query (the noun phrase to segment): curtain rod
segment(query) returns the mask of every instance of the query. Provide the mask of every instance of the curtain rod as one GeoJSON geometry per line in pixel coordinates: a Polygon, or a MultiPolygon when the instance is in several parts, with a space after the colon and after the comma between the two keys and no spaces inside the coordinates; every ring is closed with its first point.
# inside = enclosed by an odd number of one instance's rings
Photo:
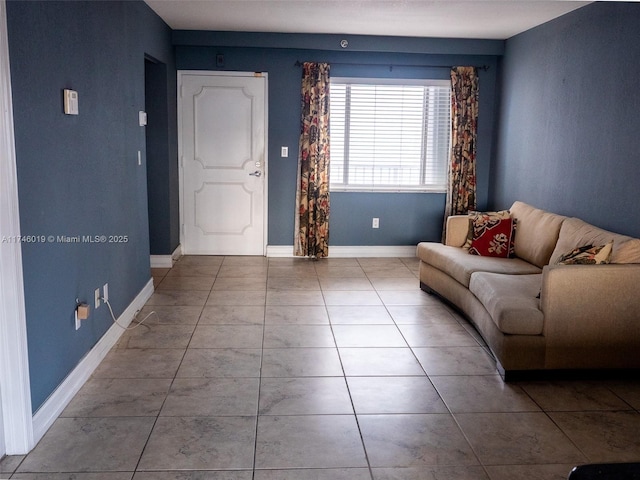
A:
{"type": "MultiPolygon", "coordinates": [[[[363,63],[337,62],[325,62],[331,65],[342,65],[357,66],[380,67],[389,67],[390,71],[395,67],[422,68],[451,69],[455,66],[445,65],[429,65],[407,64],[385,64],[363,63]]],[[[484,65],[479,67],[474,67],[480,70],[486,71],[490,68],[488,65],[484,65]]],[[[303,62],[297,59],[294,65],[298,67],[303,65],[303,62]]]]}

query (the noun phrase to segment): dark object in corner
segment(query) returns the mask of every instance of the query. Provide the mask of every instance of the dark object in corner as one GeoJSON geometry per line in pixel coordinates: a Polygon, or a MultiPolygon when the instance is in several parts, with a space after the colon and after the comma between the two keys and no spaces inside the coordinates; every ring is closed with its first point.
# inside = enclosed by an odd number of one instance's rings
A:
{"type": "Polygon", "coordinates": [[[613,463],[609,464],[599,464],[581,465],[574,468],[568,476],[568,480],[640,480],[640,463],[613,463]]]}

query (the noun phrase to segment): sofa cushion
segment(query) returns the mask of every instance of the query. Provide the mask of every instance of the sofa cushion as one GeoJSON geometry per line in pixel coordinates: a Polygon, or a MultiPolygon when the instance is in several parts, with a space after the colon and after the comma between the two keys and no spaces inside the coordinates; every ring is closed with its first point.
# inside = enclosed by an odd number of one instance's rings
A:
{"type": "Polygon", "coordinates": [[[586,245],[603,245],[613,241],[613,248],[610,261],[617,264],[618,253],[621,246],[633,238],[627,236],[615,233],[596,227],[577,218],[567,218],[561,228],[557,244],[552,254],[550,263],[555,264],[561,256],[576,248],[586,245]]]}
{"type": "Polygon", "coordinates": [[[636,239],[634,238],[618,245],[616,252],[616,256],[611,258],[611,263],[623,264],[636,263],[640,263],[640,239],[636,239]]]}
{"type": "Polygon", "coordinates": [[[542,274],[528,275],[509,275],[481,272],[472,273],[469,289],[483,305],[500,331],[506,334],[537,335],[542,334],[544,316],[539,307],[540,301],[537,297],[540,291],[542,278],[542,274]]]}
{"type": "MultiPolygon", "coordinates": [[[[516,201],[510,209],[511,216],[517,220],[517,234],[515,240],[515,255],[541,268],[548,264],[557,242],[561,226],[566,217],[535,208],[522,202],[516,201]]],[[[571,251],[571,247],[565,251],[571,251]]]]}
{"type": "Polygon", "coordinates": [[[467,250],[462,248],[443,245],[439,243],[425,242],[418,244],[417,255],[422,261],[448,274],[468,289],[472,273],[477,272],[489,272],[519,275],[540,273],[541,269],[518,258],[500,258],[469,255],[467,250]]]}

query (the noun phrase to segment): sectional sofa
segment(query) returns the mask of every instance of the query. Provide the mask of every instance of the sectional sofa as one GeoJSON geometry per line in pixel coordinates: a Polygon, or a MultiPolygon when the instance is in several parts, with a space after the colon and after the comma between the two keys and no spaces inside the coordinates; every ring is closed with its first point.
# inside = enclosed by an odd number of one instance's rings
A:
{"type": "Polygon", "coordinates": [[[505,380],[517,379],[538,371],[640,369],[640,240],[603,230],[576,218],[570,218],[535,208],[522,202],[515,202],[506,214],[516,222],[511,259],[469,254],[469,241],[473,234],[473,222],[468,215],[448,217],[445,243],[423,242],[416,247],[420,262],[420,285],[425,292],[437,294],[457,308],[472,322],[495,356],[498,370],[505,380]],[[611,252],[603,264],[558,264],[570,251],[586,246],[606,246],[611,252]]]}

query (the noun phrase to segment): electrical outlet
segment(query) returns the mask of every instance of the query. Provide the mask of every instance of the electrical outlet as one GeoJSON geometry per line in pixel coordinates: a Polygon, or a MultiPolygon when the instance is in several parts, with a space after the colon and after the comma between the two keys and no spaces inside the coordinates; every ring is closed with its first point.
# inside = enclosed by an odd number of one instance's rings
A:
{"type": "Polygon", "coordinates": [[[372,220],[372,228],[376,229],[379,228],[379,218],[375,217],[372,220]]]}
{"type": "Polygon", "coordinates": [[[108,283],[105,283],[103,287],[103,293],[102,298],[104,299],[105,303],[109,300],[109,296],[108,283]]]}
{"type": "Polygon", "coordinates": [[[100,288],[98,288],[95,290],[94,301],[94,307],[97,309],[100,305],[101,304],[100,299],[100,288]]]}

